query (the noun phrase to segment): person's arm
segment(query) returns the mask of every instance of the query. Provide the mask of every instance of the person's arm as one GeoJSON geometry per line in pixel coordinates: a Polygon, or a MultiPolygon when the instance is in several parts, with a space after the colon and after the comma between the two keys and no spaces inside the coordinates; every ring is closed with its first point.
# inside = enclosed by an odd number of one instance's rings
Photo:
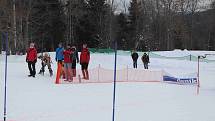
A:
{"type": "Polygon", "coordinates": [[[37,60],[37,52],[35,48],[32,52],[34,57],[34,61],[36,64],[37,60]]]}
{"type": "Polygon", "coordinates": [[[90,60],[90,52],[88,50],[88,64],[90,60]]]}
{"type": "Polygon", "coordinates": [[[37,61],[37,50],[35,48],[35,58],[37,61]]]}

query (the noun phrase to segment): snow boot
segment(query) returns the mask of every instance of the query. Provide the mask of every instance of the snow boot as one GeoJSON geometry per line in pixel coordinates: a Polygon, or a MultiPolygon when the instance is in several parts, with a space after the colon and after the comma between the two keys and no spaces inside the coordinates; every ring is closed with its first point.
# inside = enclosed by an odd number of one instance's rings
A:
{"type": "Polygon", "coordinates": [[[49,70],[50,76],[53,76],[53,71],[51,69],[49,70]]]}

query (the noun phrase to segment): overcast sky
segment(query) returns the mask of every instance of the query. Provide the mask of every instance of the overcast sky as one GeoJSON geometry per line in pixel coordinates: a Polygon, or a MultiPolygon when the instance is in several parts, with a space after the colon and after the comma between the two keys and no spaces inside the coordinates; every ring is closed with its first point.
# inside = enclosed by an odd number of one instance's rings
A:
{"type": "MultiPolygon", "coordinates": [[[[115,3],[114,3],[117,8],[117,11],[120,12],[124,12],[125,11],[124,8],[125,8],[123,4],[125,1],[126,6],[129,7],[130,2],[129,4],[130,0],[114,0],[115,3]]],[[[200,4],[201,8],[205,8],[205,6],[207,6],[214,0],[200,0],[200,4]]],[[[126,11],[128,12],[127,9],[126,11]]]]}

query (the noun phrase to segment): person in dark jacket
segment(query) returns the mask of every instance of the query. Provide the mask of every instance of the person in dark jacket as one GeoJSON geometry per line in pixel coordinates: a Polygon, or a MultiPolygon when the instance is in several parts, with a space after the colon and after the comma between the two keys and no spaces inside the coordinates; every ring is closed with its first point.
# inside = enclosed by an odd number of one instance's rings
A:
{"type": "Polygon", "coordinates": [[[90,53],[87,47],[87,44],[83,44],[83,46],[80,56],[80,61],[83,77],[83,79],[89,80],[88,66],[90,59],[90,53]]]}
{"type": "Polygon", "coordinates": [[[133,68],[137,68],[137,61],[139,56],[137,52],[134,50],[131,56],[132,56],[133,62],[133,68]]]}
{"type": "Polygon", "coordinates": [[[28,67],[29,69],[30,75],[27,76],[31,77],[35,77],[36,72],[35,65],[37,61],[37,51],[35,47],[34,48],[34,43],[30,43],[30,46],[27,51],[26,62],[28,63],[28,67]]]}
{"type": "Polygon", "coordinates": [[[147,69],[148,69],[149,57],[146,53],[144,53],[141,59],[142,59],[143,65],[144,63],[144,68],[147,69]]]}
{"type": "Polygon", "coordinates": [[[76,63],[79,63],[78,51],[77,51],[75,46],[72,46],[72,56],[71,54],[72,60],[72,73],[73,75],[71,76],[76,77],[76,63]]]}

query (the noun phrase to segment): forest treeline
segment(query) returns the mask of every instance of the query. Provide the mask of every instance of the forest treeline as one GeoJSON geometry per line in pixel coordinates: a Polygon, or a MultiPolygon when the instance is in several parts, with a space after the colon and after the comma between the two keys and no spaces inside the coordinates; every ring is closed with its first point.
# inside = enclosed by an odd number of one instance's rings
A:
{"type": "Polygon", "coordinates": [[[14,53],[18,51],[24,52],[28,46],[30,42],[35,42],[39,51],[53,51],[60,41],[64,44],[72,44],[79,47],[83,43],[87,43],[90,48],[112,48],[114,41],[118,41],[118,49],[127,50],[137,49],[142,51],[163,50],[183,49],[194,50],[215,50],[215,0],[203,7],[201,5],[204,0],[131,0],[128,5],[125,0],[121,0],[120,5],[112,4],[112,0],[0,0],[0,38],[1,50],[5,50],[5,41],[7,35],[8,37],[10,50],[14,53]],[[124,7],[119,11],[118,6],[124,7]]]}

